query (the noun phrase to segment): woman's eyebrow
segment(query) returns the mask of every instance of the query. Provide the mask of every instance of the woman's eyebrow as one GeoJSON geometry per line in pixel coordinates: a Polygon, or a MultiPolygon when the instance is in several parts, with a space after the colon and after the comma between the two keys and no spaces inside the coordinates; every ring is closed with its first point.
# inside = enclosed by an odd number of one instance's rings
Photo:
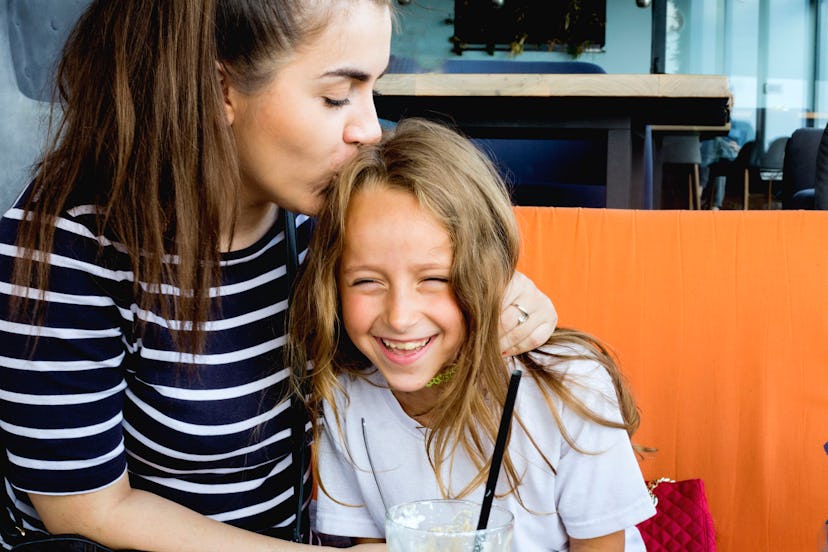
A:
{"type": "Polygon", "coordinates": [[[361,70],[350,68],[342,68],[329,71],[322,74],[322,78],[329,77],[343,77],[360,82],[365,82],[369,80],[370,76],[369,74],[361,70]]]}

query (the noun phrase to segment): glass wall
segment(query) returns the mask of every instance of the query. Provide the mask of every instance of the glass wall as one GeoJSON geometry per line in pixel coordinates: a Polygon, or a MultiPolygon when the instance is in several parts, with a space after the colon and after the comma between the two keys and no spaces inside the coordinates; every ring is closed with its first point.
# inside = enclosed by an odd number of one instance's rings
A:
{"type": "Polygon", "coordinates": [[[817,46],[828,30],[828,0],[667,0],[667,18],[665,40],[665,73],[724,74],[729,76],[734,98],[732,113],[734,131],[745,135],[742,139],[756,139],[765,149],[775,137],[788,136],[798,127],[825,125],[828,112],[827,56],[820,56],[817,46]]]}
{"type": "Polygon", "coordinates": [[[818,45],[814,48],[816,74],[814,90],[815,101],[812,121],[816,127],[825,127],[828,122],[828,52],[822,51],[819,45],[824,45],[828,39],[828,0],[819,0],[816,5],[815,18],[817,22],[814,45],[818,45]]]}

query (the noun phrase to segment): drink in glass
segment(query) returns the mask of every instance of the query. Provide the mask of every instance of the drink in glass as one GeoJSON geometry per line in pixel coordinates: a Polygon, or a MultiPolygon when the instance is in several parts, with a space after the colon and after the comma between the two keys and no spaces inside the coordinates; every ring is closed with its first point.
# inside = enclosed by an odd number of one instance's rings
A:
{"type": "Polygon", "coordinates": [[[511,512],[496,506],[491,507],[487,528],[479,531],[475,529],[479,518],[481,505],[470,501],[445,499],[437,499],[405,503],[391,507],[386,514],[386,538],[389,552],[510,552],[512,538],[514,518],[511,512]]]}

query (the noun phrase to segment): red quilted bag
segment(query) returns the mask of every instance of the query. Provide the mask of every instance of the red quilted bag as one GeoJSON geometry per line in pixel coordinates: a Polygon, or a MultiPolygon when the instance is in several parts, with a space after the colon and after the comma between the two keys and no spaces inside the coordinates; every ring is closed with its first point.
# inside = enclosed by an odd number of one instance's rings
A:
{"type": "Polygon", "coordinates": [[[700,478],[677,481],[663,478],[648,483],[648,488],[656,506],[656,515],[637,525],[644,541],[648,552],[716,552],[716,547],[713,520],[707,503],[703,482],[700,478]]]}

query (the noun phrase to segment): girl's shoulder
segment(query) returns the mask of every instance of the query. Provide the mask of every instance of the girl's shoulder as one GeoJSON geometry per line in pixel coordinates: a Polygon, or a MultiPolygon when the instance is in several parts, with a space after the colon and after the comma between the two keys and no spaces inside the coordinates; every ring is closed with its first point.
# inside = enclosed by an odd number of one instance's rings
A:
{"type": "Polygon", "coordinates": [[[580,343],[558,343],[543,345],[528,354],[534,365],[525,367],[525,371],[535,371],[534,377],[530,378],[539,387],[550,388],[542,382],[555,380],[563,385],[581,402],[594,407],[599,404],[603,405],[608,402],[610,407],[617,404],[617,396],[612,376],[597,354],[580,343]]]}
{"type": "Polygon", "coordinates": [[[599,356],[592,350],[577,341],[569,343],[547,343],[528,353],[529,357],[534,365],[530,369],[541,369],[545,371],[571,377],[583,377],[596,376],[600,377],[601,373],[609,375],[599,356]]]}

